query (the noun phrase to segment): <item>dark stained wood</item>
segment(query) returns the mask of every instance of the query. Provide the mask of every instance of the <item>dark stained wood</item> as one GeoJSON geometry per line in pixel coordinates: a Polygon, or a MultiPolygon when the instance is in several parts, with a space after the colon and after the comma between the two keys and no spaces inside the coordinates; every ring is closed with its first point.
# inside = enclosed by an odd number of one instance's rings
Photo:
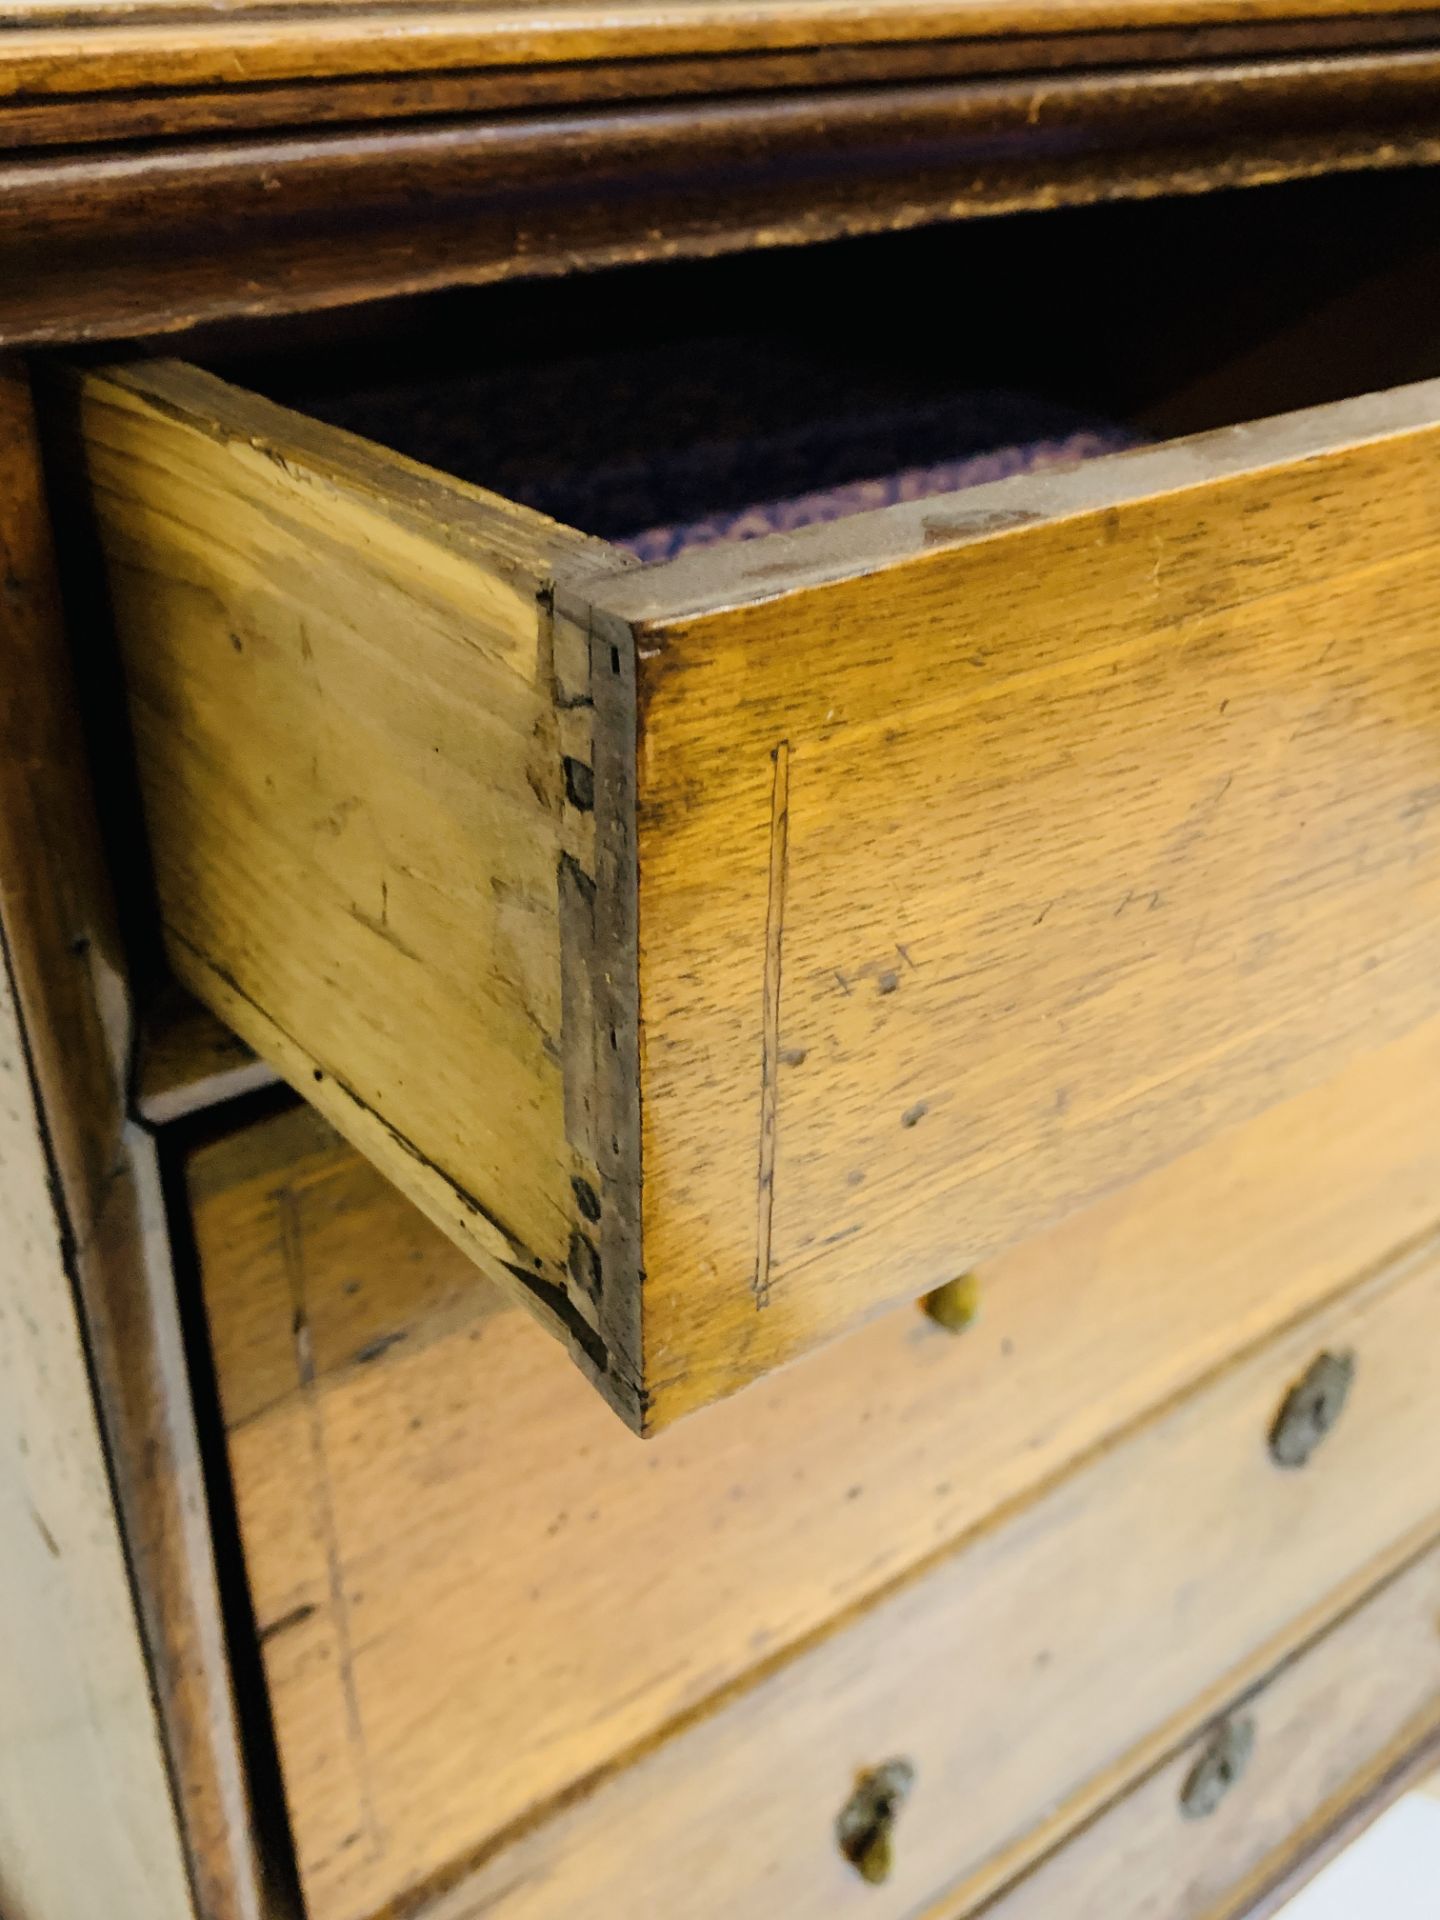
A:
{"type": "Polygon", "coordinates": [[[146,1012],[140,1027],[132,1101],[140,1117],[153,1126],[164,1125],[276,1083],[275,1071],[256,1057],[238,1036],[176,985],[171,987],[146,1012]]]}
{"type": "Polygon", "coordinates": [[[0,168],[0,342],[58,342],[132,335],[584,267],[808,241],[969,215],[1180,192],[1440,159],[1440,53],[1406,52],[915,86],[533,116],[108,152],[104,158],[34,155],[0,168]]]}
{"type": "Polygon", "coordinates": [[[1411,222],[1409,243],[1398,258],[1388,258],[1247,343],[1238,352],[1222,353],[1217,362],[1142,410],[1145,428],[1158,439],[1199,431],[1212,418],[1253,419],[1274,409],[1308,405],[1315,390],[1342,391],[1353,382],[1359,358],[1363,354],[1367,386],[1377,390],[1424,378],[1440,361],[1440,247],[1411,222]]]}
{"type": "Polygon", "coordinates": [[[64,644],[30,397],[23,369],[0,362],[0,608],[6,638],[0,674],[0,917],[53,1169],[54,1190],[86,1326],[101,1417],[201,1912],[209,1920],[257,1920],[262,1910],[232,1698],[207,1510],[153,1139],[126,1118],[125,1095],[132,1031],[123,967],[83,769],[84,752],[64,644]]]}
{"type": "Polygon", "coordinates": [[[0,151],[183,134],[253,134],[264,130],[478,115],[504,111],[603,107],[625,102],[758,93],[786,88],[813,90],[854,83],[879,84],[1148,66],[1395,48],[1433,43],[1440,37],[1440,13],[1420,12],[1389,17],[1361,14],[1317,20],[1246,23],[874,44],[523,66],[483,66],[451,72],[292,81],[239,88],[218,85],[175,91],[0,96],[0,151]]]}
{"type": "Polygon", "coordinates": [[[1068,0],[890,0],[879,6],[863,0],[621,0],[602,9],[589,4],[516,5],[513,0],[474,0],[468,7],[413,3],[378,14],[331,0],[243,0],[218,11],[183,0],[153,0],[86,7],[40,0],[13,0],[0,19],[11,30],[0,56],[0,94],[61,95],[111,90],[254,85],[270,80],[604,62],[614,60],[935,42],[958,39],[1206,27],[1347,17],[1366,22],[1433,10],[1431,0],[1068,0]]]}
{"type": "Polygon", "coordinates": [[[1400,130],[1434,109],[1440,49],[1395,54],[1249,63],[1220,70],[1152,68],[1122,75],[1080,75],[815,92],[755,101],[647,106],[586,115],[544,114],[431,126],[164,147],[106,158],[34,155],[0,168],[0,239],[63,244],[102,228],[111,239],[171,237],[222,221],[286,230],[296,223],[363,207],[371,219],[411,222],[454,201],[501,206],[565,194],[581,171],[589,195],[648,188],[683,171],[699,187],[742,193],[780,167],[806,167],[816,187],[837,167],[864,169],[877,179],[931,177],[997,160],[1019,135],[1039,152],[1055,145],[1097,163],[1134,149],[1181,148],[1189,141],[1340,130],[1347,125],[1400,130]]]}

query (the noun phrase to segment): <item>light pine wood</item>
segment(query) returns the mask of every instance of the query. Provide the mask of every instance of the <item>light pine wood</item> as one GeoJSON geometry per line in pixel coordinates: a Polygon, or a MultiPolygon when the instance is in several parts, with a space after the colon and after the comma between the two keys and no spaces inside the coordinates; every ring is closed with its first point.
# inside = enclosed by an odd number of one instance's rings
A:
{"type": "Polygon", "coordinates": [[[0,1907],[18,1920],[89,1920],[99,1897],[116,1920],[193,1920],[187,1868],[92,1396],[85,1354],[10,977],[0,971],[0,1231],[5,1249],[0,1280],[0,1639],[0,1907]]]}
{"type": "Polygon", "coordinates": [[[1440,383],[1429,383],[789,535],[691,555],[607,585],[599,631],[637,656],[639,1000],[642,1032],[644,1351],[654,1425],[712,1399],[890,1301],[930,1289],[1100,1192],[1326,1075],[1437,1010],[1440,825],[1433,744],[1440,721],[1440,658],[1424,640],[1440,603],[1440,383]]]}
{"type": "Polygon", "coordinates": [[[1440,1188],[1440,1022],[1323,1088],[1223,1137],[981,1271],[979,1320],[957,1338],[912,1311],[890,1316],[640,1449],[603,1412],[554,1346],[316,1116],[301,1109],[201,1150],[188,1177],[239,1509],[296,1837],[313,1920],[358,1920],[395,1890],[444,1868],[832,1622],[1252,1342],[1265,1337],[1435,1219],[1440,1188]]]}
{"type": "Polygon", "coordinates": [[[130,375],[88,377],[77,396],[86,473],[98,511],[127,674],[165,931],[177,975],[365,1149],[504,1286],[522,1292],[632,1419],[638,1392],[624,1344],[606,1344],[596,1305],[570,1275],[572,1238],[584,1232],[573,1182],[600,1185],[590,1134],[565,1093],[565,1052],[594,1037],[568,1033],[561,961],[562,872],[594,863],[592,820],[568,802],[566,756],[589,758],[587,687],[559,686],[545,601],[554,568],[619,564],[608,547],[174,365],[154,365],[130,375]]]}
{"type": "Polygon", "coordinates": [[[1433,1343],[1440,1328],[1440,1255],[1432,1248],[1267,1342],[879,1601],[559,1809],[549,1821],[527,1827],[427,1906],[432,1920],[543,1920],[580,1911],[622,1912],[641,1874],[647,1906],[683,1920],[772,1911],[803,1920],[905,1920],[943,1898],[964,1911],[1075,1827],[1425,1542],[1440,1523],[1440,1466],[1435,1461],[1433,1343]],[[1320,1351],[1356,1353],[1355,1397],[1308,1469],[1286,1473],[1272,1463],[1265,1440],[1281,1397],[1320,1351]],[[894,1872],[883,1886],[868,1885],[838,1853],[833,1825],[861,1773],[898,1756],[913,1764],[916,1784],[896,1826],[894,1872]]]}
{"type": "Polygon", "coordinates": [[[81,419],[127,659],[164,916],[178,971],[503,1283],[526,1294],[634,1427],[654,1432],[900,1299],[928,1291],[1148,1169],[1321,1080],[1440,1009],[1432,946],[1440,895],[1440,819],[1431,745],[1440,716],[1440,659],[1420,641],[1440,597],[1440,384],[1431,383],[648,568],[621,568],[614,551],[174,366],[85,378],[81,419]]]}
{"type": "MultiPolygon", "coordinates": [[[[1179,1795],[1215,1731],[1210,1726],[991,1906],[985,1920],[1237,1920],[1252,1912],[1258,1896],[1306,1862],[1351,1809],[1371,1800],[1408,1756],[1440,1732],[1440,1548],[1432,1547],[1255,1691],[1230,1702],[1230,1712],[1253,1720],[1256,1741],[1243,1777],[1210,1819],[1195,1821],[1180,1818],[1179,1795]]],[[[960,1920],[961,1909],[943,1905],[933,1920],[960,1920]]]]}

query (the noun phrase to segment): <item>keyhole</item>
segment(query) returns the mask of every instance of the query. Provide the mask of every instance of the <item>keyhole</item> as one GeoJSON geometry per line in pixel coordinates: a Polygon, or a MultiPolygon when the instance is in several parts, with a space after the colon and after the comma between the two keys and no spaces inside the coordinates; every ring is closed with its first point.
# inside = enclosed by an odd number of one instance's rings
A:
{"type": "Polygon", "coordinates": [[[836,1835],[842,1854],[868,1883],[879,1884],[887,1880],[893,1867],[894,1829],[896,1818],[914,1783],[914,1768],[910,1762],[898,1757],[861,1776],[850,1798],[836,1819],[836,1835]]]}
{"type": "Polygon", "coordinates": [[[1355,1373],[1355,1356],[1350,1352],[1326,1353],[1320,1354],[1290,1390],[1282,1404],[1269,1434],[1271,1458],[1284,1469],[1302,1468],[1338,1422],[1347,1401],[1355,1373]]]}
{"type": "Polygon", "coordinates": [[[1225,1722],[1214,1734],[1209,1745],[1196,1762],[1181,1789],[1180,1808],[1186,1819],[1201,1819],[1212,1815],[1242,1776],[1249,1762],[1255,1743],[1255,1724],[1249,1717],[1225,1722]]]}

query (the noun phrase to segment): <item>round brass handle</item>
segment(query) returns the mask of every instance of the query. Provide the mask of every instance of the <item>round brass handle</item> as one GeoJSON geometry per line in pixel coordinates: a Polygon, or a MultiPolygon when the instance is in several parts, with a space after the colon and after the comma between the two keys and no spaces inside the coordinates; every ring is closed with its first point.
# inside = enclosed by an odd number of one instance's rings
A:
{"type": "Polygon", "coordinates": [[[935,1322],[949,1332],[958,1333],[973,1324],[980,1311],[980,1281],[975,1273],[965,1273],[923,1296],[920,1303],[922,1310],[935,1322]]]}
{"type": "Polygon", "coordinates": [[[1355,1356],[1349,1352],[1326,1352],[1319,1355],[1286,1395],[1269,1433],[1269,1448],[1273,1461],[1282,1468],[1295,1469],[1305,1466],[1338,1421],[1348,1399],[1355,1372],[1355,1356]]]}
{"type": "Polygon", "coordinates": [[[837,1817],[836,1834],[841,1853],[867,1882],[878,1885],[888,1878],[893,1866],[893,1834],[896,1818],[913,1785],[916,1771],[910,1761],[897,1757],[859,1777],[853,1793],[837,1817]]]}

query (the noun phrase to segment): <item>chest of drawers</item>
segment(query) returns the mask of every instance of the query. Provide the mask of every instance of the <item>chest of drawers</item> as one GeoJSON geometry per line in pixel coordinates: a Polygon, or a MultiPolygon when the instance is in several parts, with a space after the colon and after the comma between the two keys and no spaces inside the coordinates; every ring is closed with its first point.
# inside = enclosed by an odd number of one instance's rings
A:
{"type": "Polygon", "coordinates": [[[1186,10],[692,5],[660,9],[104,9],[85,26],[21,8],[0,51],[5,676],[6,1220],[8,1640],[0,1817],[0,1903],[27,1919],[683,1916],[1233,1915],[1257,1911],[1424,1760],[1440,1727],[1436,1674],[1437,810],[1440,343],[1431,324],[1434,21],[1423,10],[1186,10]]]}

